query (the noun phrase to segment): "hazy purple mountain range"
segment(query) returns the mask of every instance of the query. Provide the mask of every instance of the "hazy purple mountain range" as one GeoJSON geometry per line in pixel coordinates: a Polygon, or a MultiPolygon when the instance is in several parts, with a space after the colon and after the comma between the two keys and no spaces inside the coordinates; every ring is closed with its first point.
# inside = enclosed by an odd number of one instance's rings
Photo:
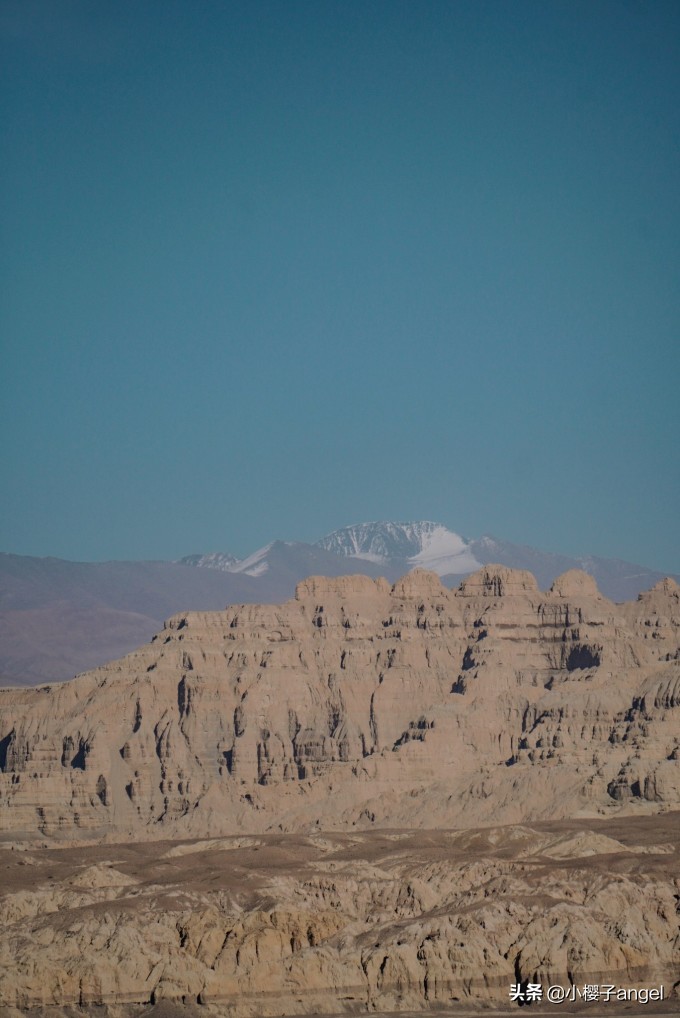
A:
{"type": "Polygon", "coordinates": [[[382,521],[346,527],[312,543],[274,541],[242,560],[227,552],[190,555],[178,562],[124,562],[88,563],[0,554],[0,682],[7,684],[33,684],[64,679],[133,650],[161,628],[164,619],[180,610],[220,609],[229,603],[282,601],[293,595],[295,584],[311,574],[336,575],[360,573],[392,580],[419,566],[437,572],[446,586],[456,586],[462,577],[490,562],[531,570],[544,590],[560,572],[580,567],[594,576],[602,593],[616,601],[629,600],[664,577],[662,573],[622,561],[593,557],[577,559],[499,540],[489,536],[470,541],[438,523],[427,521],[400,523],[382,521]]]}

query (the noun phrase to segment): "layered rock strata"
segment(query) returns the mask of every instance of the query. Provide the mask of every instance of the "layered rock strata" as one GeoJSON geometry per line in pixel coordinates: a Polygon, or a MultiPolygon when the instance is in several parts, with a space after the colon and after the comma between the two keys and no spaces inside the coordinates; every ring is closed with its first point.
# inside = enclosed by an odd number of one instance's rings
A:
{"type": "Polygon", "coordinates": [[[298,585],[295,598],[282,605],[239,605],[220,611],[174,615],[152,642],[127,657],[61,685],[0,691],[0,806],[4,836],[52,839],[146,838],[381,826],[454,827],[617,812],[656,812],[680,805],[680,588],[667,579],[632,603],[615,604],[602,597],[586,573],[567,572],[544,594],[529,573],[488,565],[451,592],[431,573],[415,571],[393,585],[365,577],[311,578],[298,585]]]}

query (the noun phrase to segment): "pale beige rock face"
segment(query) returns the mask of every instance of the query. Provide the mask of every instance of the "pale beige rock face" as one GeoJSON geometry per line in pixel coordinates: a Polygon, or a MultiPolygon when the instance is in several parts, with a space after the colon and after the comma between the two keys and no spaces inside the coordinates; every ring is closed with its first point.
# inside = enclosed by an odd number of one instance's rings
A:
{"type": "Polygon", "coordinates": [[[103,1004],[110,1018],[137,1015],[142,1004],[155,1001],[237,1018],[507,1004],[509,985],[521,979],[548,983],[593,982],[673,987],[680,965],[678,928],[680,781],[680,590],[667,580],[629,604],[613,604],[599,594],[586,574],[566,573],[544,594],[528,573],[487,566],[452,593],[431,573],[413,572],[394,585],[364,577],[310,578],[281,606],[248,605],[174,616],[151,643],[120,661],[50,688],[0,691],[0,912],[0,1012],[15,1016],[31,1006],[84,1009],[103,1004]]]}
{"type": "Polygon", "coordinates": [[[0,691],[0,803],[4,830],[17,837],[134,839],[379,826],[453,827],[676,808],[680,803],[680,589],[667,579],[633,603],[615,604],[600,596],[588,575],[572,571],[558,578],[549,593],[539,591],[531,574],[488,565],[451,593],[434,574],[416,570],[392,586],[366,577],[310,578],[299,585],[295,599],[280,606],[254,605],[173,616],[151,643],[125,658],[58,686],[0,691]]]}

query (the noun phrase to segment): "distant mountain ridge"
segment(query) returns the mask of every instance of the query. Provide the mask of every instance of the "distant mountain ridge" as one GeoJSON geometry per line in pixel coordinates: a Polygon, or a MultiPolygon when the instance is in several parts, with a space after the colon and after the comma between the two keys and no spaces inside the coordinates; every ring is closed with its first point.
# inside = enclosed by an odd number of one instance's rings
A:
{"type": "Polygon", "coordinates": [[[271,559],[285,547],[310,555],[305,549],[316,548],[341,558],[349,558],[388,567],[392,573],[396,569],[401,574],[417,567],[430,569],[441,576],[451,574],[465,575],[478,569],[483,563],[473,555],[469,541],[439,523],[431,521],[418,521],[404,522],[380,521],[353,525],[334,531],[310,545],[303,542],[271,542],[242,560],[226,552],[188,555],[179,560],[180,564],[189,565],[254,576],[263,576],[271,566],[271,559]]]}
{"type": "Polygon", "coordinates": [[[601,592],[614,601],[630,600],[651,587],[667,574],[625,561],[592,556],[573,557],[516,544],[488,535],[475,539],[464,537],[437,521],[376,521],[351,525],[332,532],[313,543],[273,541],[240,560],[230,553],[222,552],[186,556],[180,560],[180,564],[220,570],[231,573],[272,580],[284,571],[289,576],[297,573],[300,580],[313,572],[326,575],[339,575],[348,571],[349,564],[355,572],[373,576],[381,574],[393,581],[415,568],[426,568],[436,573],[451,587],[483,565],[495,563],[532,572],[542,589],[547,589],[557,575],[570,569],[581,569],[594,577],[601,592]]]}
{"type": "Polygon", "coordinates": [[[466,575],[492,563],[531,571],[542,590],[547,590],[556,576],[576,567],[591,574],[604,595],[614,601],[630,601],[668,575],[627,562],[596,557],[574,558],[507,542],[488,535],[477,539],[465,538],[438,521],[378,521],[343,527],[311,543],[274,540],[241,559],[226,551],[188,555],[178,562],[132,562],[78,563],[55,559],[0,554],[0,683],[28,685],[61,680],[132,651],[161,628],[165,618],[181,610],[223,610],[227,604],[282,602],[293,595],[296,584],[307,577],[361,574],[374,578],[384,576],[392,583],[418,566],[436,573],[447,587],[456,587],[466,575]]]}

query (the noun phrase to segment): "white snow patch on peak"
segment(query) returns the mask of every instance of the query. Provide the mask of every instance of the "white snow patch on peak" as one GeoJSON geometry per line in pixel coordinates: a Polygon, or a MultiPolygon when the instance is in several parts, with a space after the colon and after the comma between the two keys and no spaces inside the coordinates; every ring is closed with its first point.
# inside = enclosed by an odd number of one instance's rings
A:
{"type": "Polygon", "coordinates": [[[243,573],[254,577],[263,575],[268,570],[269,565],[265,558],[273,546],[274,542],[271,542],[255,552],[232,567],[231,571],[237,573],[243,573]]]}
{"type": "Polygon", "coordinates": [[[409,563],[413,568],[418,567],[429,569],[441,576],[453,573],[465,573],[474,571],[481,567],[481,563],[477,561],[466,542],[461,536],[441,525],[434,525],[432,529],[428,529],[421,536],[422,548],[420,552],[408,559],[409,563]]]}
{"type": "Polygon", "coordinates": [[[269,564],[265,559],[251,568],[244,570],[238,570],[254,578],[260,576],[267,572],[269,568],[269,564]]]}

